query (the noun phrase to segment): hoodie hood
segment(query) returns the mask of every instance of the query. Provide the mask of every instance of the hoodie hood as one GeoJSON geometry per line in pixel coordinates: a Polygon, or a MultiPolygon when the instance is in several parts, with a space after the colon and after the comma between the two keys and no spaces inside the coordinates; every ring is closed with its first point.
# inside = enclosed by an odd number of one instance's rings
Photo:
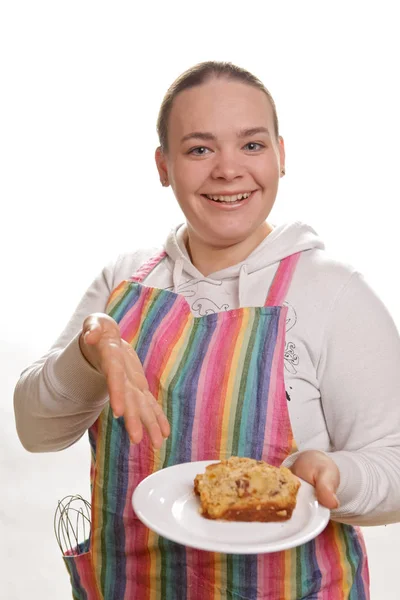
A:
{"type": "Polygon", "coordinates": [[[252,281],[263,279],[262,273],[258,278],[256,272],[273,265],[277,268],[280,260],[292,254],[316,248],[323,249],[324,245],[315,232],[311,227],[300,222],[296,222],[277,226],[246,259],[239,263],[224,269],[205,276],[192,264],[185,243],[187,236],[187,230],[186,225],[180,225],[171,231],[164,246],[170,260],[168,265],[172,272],[173,292],[193,295],[193,291],[201,286],[204,296],[212,297],[216,293],[220,298],[222,293],[229,295],[236,294],[238,307],[253,305],[254,290],[252,281]],[[187,292],[189,284],[191,292],[187,292]],[[216,288],[220,287],[220,293],[216,288]]]}
{"type": "Polygon", "coordinates": [[[219,284],[226,279],[238,277],[242,279],[246,276],[274,264],[278,265],[279,261],[292,254],[316,248],[324,250],[324,245],[316,233],[310,226],[297,221],[292,223],[277,226],[245,260],[240,263],[210,274],[206,277],[192,264],[185,245],[187,230],[186,225],[180,225],[170,232],[165,244],[165,250],[173,264],[173,274],[174,290],[176,291],[182,279],[201,280],[211,283],[219,284]]]}

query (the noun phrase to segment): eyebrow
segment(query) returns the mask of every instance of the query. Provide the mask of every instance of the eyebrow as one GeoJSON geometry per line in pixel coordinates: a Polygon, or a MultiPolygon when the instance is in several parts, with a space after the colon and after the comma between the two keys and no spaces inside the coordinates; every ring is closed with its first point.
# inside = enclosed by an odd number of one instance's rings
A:
{"type": "MultiPolygon", "coordinates": [[[[208,132],[192,132],[182,137],[181,142],[182,143],[191,139],[199,139],[205,141],[215,141],[217,137],[213,134],[208,132]]],[[[241,139],[262,133],[267,134],[270,138],[270,134],[268,128],[264,127],[253,127],[255,128],[245,129],[238,132],[237,137],[241,139]]]]}
{"type": "Polygon", "coordinates": [[[268,128],[264,127],[256,127],[252,128],[243,130],[238,133],[238,137],[241,138],[249,137],[262,133],[267,134],[269,137],[270,135],[268,128]]]}

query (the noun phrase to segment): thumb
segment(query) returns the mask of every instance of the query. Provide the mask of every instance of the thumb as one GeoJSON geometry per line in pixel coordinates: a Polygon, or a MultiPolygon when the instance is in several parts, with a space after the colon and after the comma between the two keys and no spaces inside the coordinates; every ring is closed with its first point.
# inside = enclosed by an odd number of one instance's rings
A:
{"type": "Polygon", "coordinates": [[[294,474],[303,479],[315,487],[315,493],[318,501],[323,505],[332,510],[339,506],[338,499],[336,493],[340,480],[340,473],[338,467],[332,459],[321,451],[307,450],[299,454],[291,469],[294,474]]]}
{"type": "Polygon", "coordinates": [[[332,510],[338,508],[339,502],[336,493],[338,482],[337,474],[329,468],[324,468],[316,474],[315,481],[315,492],[318,502],[324,506],[332,510]]]}
{"type": "Polygon", "coordinates": [[[90,345],[94,345],[98,343],[100,339],[102,331],[100,325],[97,323],[92,323],[84,329],[82,334],[83,340],[86,344],[90,345]]]}

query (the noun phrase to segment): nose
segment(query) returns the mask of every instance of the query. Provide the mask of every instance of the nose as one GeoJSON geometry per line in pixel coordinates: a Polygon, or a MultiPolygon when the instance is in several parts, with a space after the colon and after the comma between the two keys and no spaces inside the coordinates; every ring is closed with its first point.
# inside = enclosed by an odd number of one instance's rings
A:
{"type": "Polygon", "coordinates": [[[235,155],[232,153],[224,152],[226,153],[221,152],[216,156],[216,160],[212,172],[212,177],[215,179],[223,179],[227,181],[231,181],[243,175],[243,166],[235,155]]]}

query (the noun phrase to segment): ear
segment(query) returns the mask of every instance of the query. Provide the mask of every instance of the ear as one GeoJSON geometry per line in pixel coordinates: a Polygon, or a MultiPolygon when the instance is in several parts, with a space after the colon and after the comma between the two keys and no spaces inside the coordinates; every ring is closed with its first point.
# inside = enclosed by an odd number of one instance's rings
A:
{"type": "Polygon", "coordinates": [[[281,177],[285,172],[285,147],[283,138],[279,135],[278,142],[278,148],[280,164],[280,169],[281,177]],[[282,171],[283,169],[283,173],[282,175],[282,171]]]}
{"type": "Polygon", "coordinates": [[[165,187],[169,185],[168,171],[167,166],[166,158],[164,153],[160,147],[157,147],[155,154],[155,159],[161,183],[165,187]]]}

